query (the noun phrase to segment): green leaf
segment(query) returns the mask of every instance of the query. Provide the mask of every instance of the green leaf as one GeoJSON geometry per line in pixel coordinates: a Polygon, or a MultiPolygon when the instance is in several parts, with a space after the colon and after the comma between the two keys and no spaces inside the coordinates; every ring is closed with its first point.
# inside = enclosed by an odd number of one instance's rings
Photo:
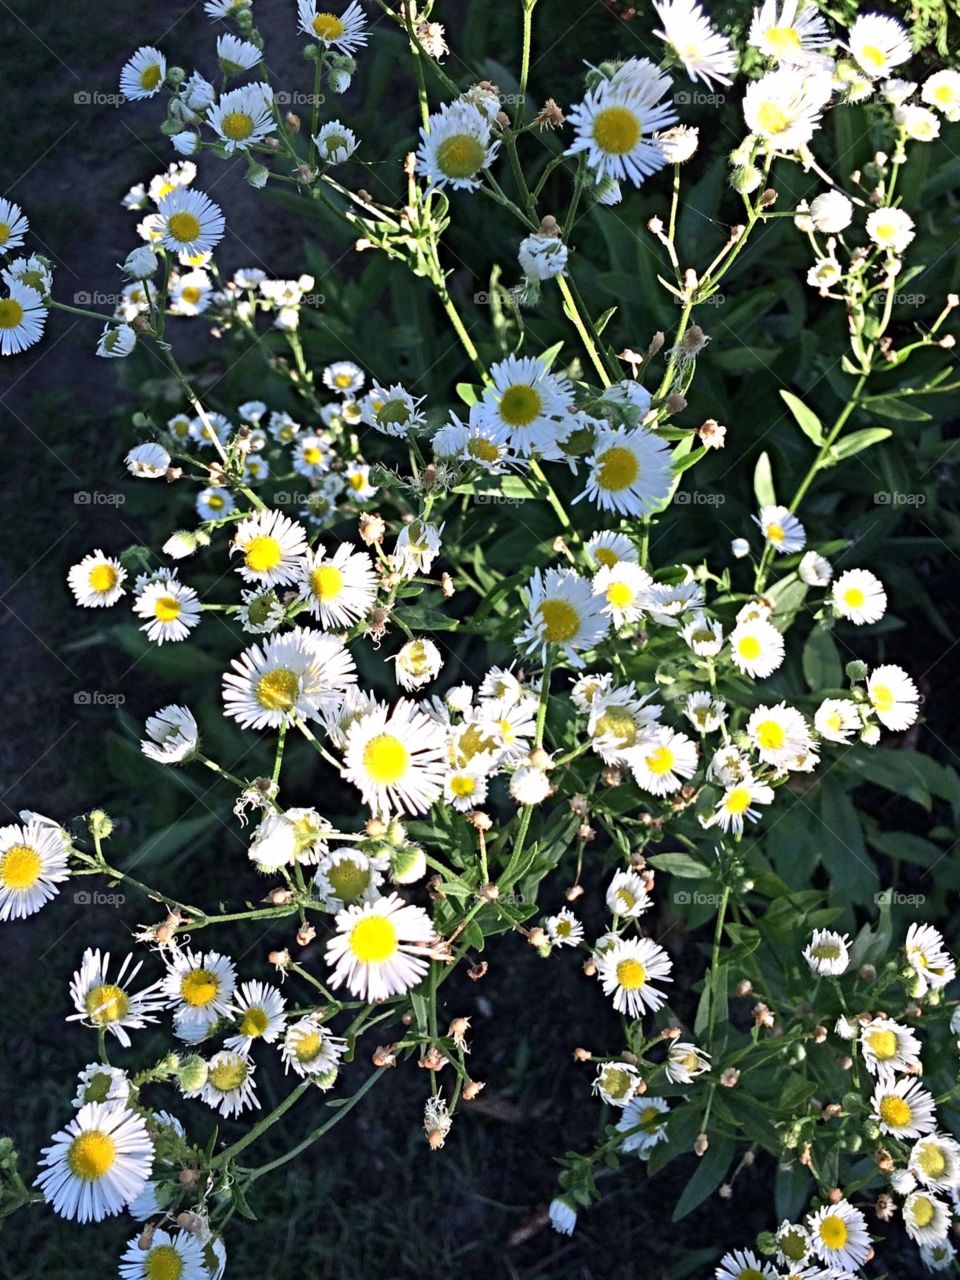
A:
{"type": "Polygon", "coordinates": [[[767,452],[763,452],[758,459],[754,473],[754,492],[760,507],[776,505],[776,500],[770,458],[767,452]]]}
{"type": "Polygon", "coordinates": [[[467,382],[457,383],[455,389],[457,394],[462,401],[470,407],[480,400],[480,389],[473,384],[467,382]]]}
{"type": "Polygon", "coordinates": [[[843,679],[843,668],[837,647],[830,631],[822,627],[817,627],[810,634],[803,649],[802,662],[804,676],[811,689],[818,692],[828,689],[840,689],[843,679]]]}
{"type": "Polygon", "coordinates": [[[838,441],[831,449],[831,457],[835,463],[855,455],[889,438],[894,433],[888,428],[868,428],[854,432],[838,441]]]}
{"type": "Polygon", "coordinates": [[[932,421],[932,415],[905,400],[890,395],[886,396],[870,397],[862,406],[872,414],[903,421],[932,421]]]}
{"type": "Polygon", "coordinates": [[[713,1193],[723,1180],[728,1170],[735,1151],[734,1139],[724,1134],[710,1136],[710,1145],[687,1184],[674,1210],[671,1221],[678,1222],[688,1215],[713,1193]]]}
{"type": "Polygon", "coordinates": [[[800,1165],[796,1164],[787,1168],[778,1168],[775,1177],[775,1197],[776,1217],[781,1220],[795,1221],[799,1216],[813,1188],[813,1181],[809,1173],[800,1165]]]}
{"type": "Polygon", "coordinates": [[[819,446],[823,444],[824,436],[823,427],[817,415],[810,409],[796,396],[785,390],[781,389],[780,394],[787,405],[804,434],[815,444],[819,446]]]}
{"type": "Polygon", "coordinates": [[[662,870],[681,878],[692,879],[708,878],[712,873],[711,869],[697,859],[684,852],[669,852],[650,856],[647,861],[658,870],[662,870]]]}

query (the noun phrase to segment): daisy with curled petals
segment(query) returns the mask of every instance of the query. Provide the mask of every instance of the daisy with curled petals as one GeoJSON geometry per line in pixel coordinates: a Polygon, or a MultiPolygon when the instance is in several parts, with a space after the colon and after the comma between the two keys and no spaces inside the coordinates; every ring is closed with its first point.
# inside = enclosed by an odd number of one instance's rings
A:
{"type": "Polygon", "coordinates": [[[335,1072],[341,1057],[346,1048],[346,1040],[331,1034],[318,1013],[313,1013],[288,1026],[281,1049],[285,1073],[289,1068],[302,1077],[322,1077],[335,1072]]]}
{"type": "Polygon", "coordinates": [[[574,501],[579,501],[585,497],[605,511],[615,511],[623,516],[634,517],[646,515],[659,506],[668,496],[672,481],[671,456],[668,444],[643,428],[629,431],[604,429],[597,433],[592,454],[587,458],[588,470],[586,488],[574,501]]]}
{"type": "Polygon", "coordinates": [[[666,997],[653,983],[671,981],[672,964],[665,950],[648,938],[619,939],[610,949],[597,956],[597,975],[601,982],[605,994],[613,997],[614,1008],[619,1012],[628,1014],[632,1018],[638,1018],[647,1010],[654,1012],[662,1006],[666,997]]]}
{"type": "Polygon", "coordinates": [[[262,50],[250,41],[243,40],[227,32],[217,38],[217,57],[226,76],[237,75],[258,65],[262,60],[262,50]]]}
{"type": "Polygon", "coordinates": [[[909,60],[912,54],[909,32],[896,19],[876,13],[869,13],[858,16],[849,31],[847,47],[864,73],[872,79],[889,77],[893,68],[909,60]]]}
{"type": "MultiPolygon", "coordinates": [[[[37,255],[26,257],[19,257],[10,261],[7,266],[0,272],[0,276],[8,285],[18,281],[36,290],[45,299],[49,297],[52,288],[53,272],[50,263],[45,259],[37,255]]],[[[3,254],[2,231],[3,203],[0,199],[0,254],[3,254]]]]}
{"type": "Polygon", "coordinates": [[[544,928],[553,946],[567,946],[576,947],[583,941],[584,933],[582,924],[571,910],[565,907],[560,910],[555,916],[548,917],[544,922],[544,928]]]}
{"type": "Polygon", "coordinates": [[[168,1004],[174,1008],[174,1034],[190,1043],[195,1043],[202,1039],[220,1017],[229,1017],[236,984],[236,971],[231,959],[217,952],[194,952],[188,949],[175,951],[168,960],[168,973],[162,981],[162,990],[168,1004]]]}
{"type": "Polygon", "coordinates": [[[612,80],[604,80],[568,113],[567,119],[575,131],[574,143],[565,151],[567,155],[585,154],[588,167],[598,181],[630,180],[636,187],[666,164],[664,149],[652,135],[677,123],[678,117],[672,103],[662,101],[671,89],[671,80],[646,59],[632,59],[620,68],[612,80]]]}
{"type": "Polygon", "coordinates": [[[226,1048],[245,1054],[249,1053],[255,1040],[273,1044],[284,1029],[286,1002],[280,992],[273,986],[256,981],[242,983],[238,989],[230,1012],[238,1019],[236,1033],[226,1038],[224,1042],[226,1048]]]}
{"type": "Polygon", "coordinates": [[[725,720],[727,712],[726,704],[720,699],[713,697],[709,690],[691,692],[686,698],[684,713],[690,722],[700,734],[713,733],[720,729],[725,720]]]}
{"type": "Polygon", "coordinates": [[[0,198],[0,255],[22,246],[29,227],[29,223],[20,206],[4,198],[0,198]]]}
{"type": "Polygon", "coordinates": [[[559,421],[569,410],[572,404],[572,387],[567,379],[551,374],[545,362],[537,357],[510,357],[491,366],[492,385],[487,387],[476,414],[477,421],[507,430],[512,450],[522,456],[555,454],[559,421]]]}
{"type": "Polygon", "coordinates": [[[916,1191],[907,1197],[903,1206],[903,1218],[908,1236],[917,1243],[928,1246],[946,1239],[951,1226],[952,1218],[951,1209],[939,1199],[923,1191],[916,1191]]]}
{"type": "Polygon", "coordinates": [[[17,280],[7,281],[8,296],[0,299],[0,354],[5,356],[18,354],[33,345],[41,339],[48,311],[43,305],[43,300],[39,291],[17,280]]]}
{"type": "Polygon", "coordinates": [[[503,473],[507,464],[516,462],[511,453],[512,432],[503,425],[485,418],[482,412],[478,415],[474,413],[475,405],[471,412],[469,424],[465,427],[456,454],[460,461],[478,466],[488,473],[494,475],[503,473]]]}
{"type": "Polygon", "coordinates": [[[812,972],[822,976],[836,976],[845,972],[850,962],[849,950],[850,938],[830,930],[816,929],[802,954],[812,972]]]}
{"type": "Polygon", "coordinates": [[[663,796],[678,790],[695,771],[698,759],[697,745],[685,735],[666,727],[661,727],[636,746],[623,753],[638,785],[644,790],[654,795],[663,796]]]}
{"type": "Polygon", "coordinates": [[[343,776],[360,790],[365,802],[377,816],[405,811],[410,814],[425,813],[442,792],[446,766],[446,734],[443,726],[424,714],[412,701],[401,699],[391,708],[383,704],[358,716],[347,730],[344,757],[343,776]]]}
{"type": "Polygon", "coordinates": [[[803,65],[824,57],[823,48],[831,43],[831,38],[826,24],[815,6],[805,0],[763,0],[762,6],[754,10],[748,41],[765,56],[787,65],[803,65]]]}
{"type": "Polygon", "coordinates": [[[814,718],[814,728],[821,738],[831,742],[847,744],[853,735],[859,732],[862,726],[862,721],[856,704],[851,699],[825,699],[816,711],[814,718]]]}
{"type": "Polygon", "coordinates": [[[356,681],[356,668],[350,653],[339,638],[298,627],[265,640],[261,646],[254,645],[232,662],[233,670],[224,674],[222,691],[226,714],[238,720],[244,728],[276,728],[298,718],[308,720],[318,719],[326,711],[333,712],[346,689],[356,681]]]}
{"type": "Polygon", "coordinates": [[[639,557],[638,551],[629,537],[625,534],[610,530],[595,532],[586,543],[584,548],[588,554],[599,567],[612,567],[622,561],[637,562],[639,557]]]}
{"type": "Polygon", "coordinates": [[[304,558],[308,550],[306,530],[299,523],[275,510],[267,510],[245,519],[237,527],[231,544],[231,555],[241,552],[243,559],[237,570],[243,579],[267,587],[289,585],[295,582],[302,571],[304,558]]]}
{"type": "Polygon", "coordinates": [[[142,753],[150,759],[160,764],[178,764],[188,759],[197,751],[199,732],[195,718],[188,708],[169,704],[147,719],[145,726],[147,737],[140,742],[142,753]]]}
{"type": "Polygon", "coordinates": [[[951,955],[946,949],[942,935],[932,925],[912,923],[909,927],[904,945],[908,963],[918,977],[915,985],[917,994],[924,995],[930,990],[939,990],[952,981],[956,973],[956,965],[951,955]]]}
{"type": "Polygon", "coordinates": [[[593,649],[604,637],[609,627],[609,619],[593,589],[590,581],[582,578],[573,570],[548,569],[544,575],[537,569],[528,584],[529,600],[529,620],[516,642],[528,653],[539,651],[546,655],[548,645],[557,645],[575,668],[585,665],[578,651],[593,649]]]}
{"type": "Polygon", "coordinates": [[[198,1097],[225,1117],[237,1116],[246,1109],[260,1108],[254,1085],[255,1064],[246,1054],[225,1048],[212,1056],[207,1065],[207,1071],[204,1083],[200,1088],[184,1093],[184,1097],[198,1097]]]}
{"type": "Polygon", "coordinates": [[[668,1055],[664,1065],[667,1078],[673,1084],[690,1084],[696,1078],[710,1070],[711,1066],[711,1055],[691,1042],[675,1041],[668,1050],[668,1055]]]}
{"type": "Polygon", "coordinates": [[[888,1074],[880,1078],[871,1100],[873,1113],[881,1131],[894,1137],[916,1139],[936,1130],[936,1114],[934,1096],[924,1089],[916,1078],[906,1077],[896,1079],[888,1074]]]}
{"type": "Polygon", "coordinates": [[[165,642],[182,642],[200,621],[202,609],[197,593],[190,587],[173,578],[164,578],[147,584],[137,597],[133,607],[136,614],[146,620],[141,628],[151,641],[161,645],[165,642]]]}
{"type": "MultiPolygon", "coordinates": [[[[307,35],[319,41],[324,48],[331,48],[348,55],[367,43],[366,20],[360,5],[354,0],[342,12],[339,5],[335,6],[336,11],[321,8],[318,12],[317,0],[298,0],[298,16],[301,30],[307,35]]],[[[320,0],[321,5],[326,1],[320,0]]]]}
{"type": "Polygon", "coordinates": [[[869,676],[867,682],[868,701],[882,724],[891,731],[904,731],[917,720],[919,693],[913,681],[901,667],[889,664],[876,668],[869,676]]]}
{"type": "Polygon", "coordinates": [[[724,1255],[719,1264],[715,1273],[715,1280],[777,1280],[779,1273],[772,1264],[762,1261],[752,1251],[734,1250],[724,1255]]]}
{"type": "Polygon", "coordinates": [[[718,824],[723,832],[731,832],[736,836],[742,835],[746,819],[755,823],[761,816],[761,811],[753,806],[771,804],[775,798],[773,788],[748,776],[727,787],[707,825],[718,824]]]}
{"type": "Polygon", "coordinates": [[[346,908],[335,917],[336,935],[327,943],[326,960],[332,971],[329,984],[336,990],[345,984],[352,995],[364,1001],[376,1001],[403,994],[419,984],[429,966],[429,949],[436,937],[430,918],[421,908],[407,904],[395,893],[374,902],[346,908]]]}
{"type": "Polygon", "coordinates": [[[599,1095],[608,1105],[620,1108],[625,1107],[635,1093],[642,1079],[636,1067],[622,1061],[611,1061],[600,1066],[592,1087],[592,1092],[599,1095]]]}
{"type": "Polygon", "coordinates": [[[898,1072],[918,1075],[921,1065],[920,1055],[921,1044],[911,1029],[887,1017],[876,1017],[861,1028],[860,1044],[865,1064],[872,1075],[886,1077],[898,1072]]]}
{"type": "Polygon", "coordinates": [[[824,75],[808,75],[793,67],[782,67],[750,83],[744,95],[743,106],[744,119],[750,131],[765,143],[768,150],[783,154],[795,151],[809,143],[820,123],[822,110],[831,96],[831,79],[824,75]]]}
{"type": "Polygon", "coordinates": [[[721,652],[723,645],[723,631],[721,623],[714,619],[709,619],[703,611],[696,611],[686,625],[680,629],[679,633],[681,637],[695,655],[703,657],[715,657],[721,652]]]}
{"type": "Polygon", "coordinates": [[[839,615],[859,626],[879,621],[886,611],[887,599],[882,583],[875,575],[864,569],[851,569],[840,575],[832,585],[832,597],[834,608],[839,615]]]}
{"type": "Polygon", "coordinates": [[[365,380],[365,376],[362,370],[354,363],[350,361],[337,361],[323,368],[322,379],[324,385],[334,392],[343,395],[353,395],[363,387],[365,380]]]}
{"type": "Polygon", "coordinates": [[[747,734],[761,761],[779,768],[787,767],[793,759],[809,751],[811,744],[809,729],[801,713],[782,701],[774,707],[760,706],[751,715],[747,725],[747,734]]]}
{"type": "Polygon", "coordinates": [[[864,1215],[846,1200],[842,1199],[836,1203],[828,1204],[807,1218],[806,1223],[811,1239],[811,1245],[816,1256],[836,1273],[856,1272],[863,1266],[871,1252],[871,1245],[864,1215]]]}
{"type": "Polygon", "coordinates": [[[97,1222],[119,1213],[140,1194],[149,1178],[154,1158],[154,1149],[144,1119],[121,1104],[89,1103],[81,1108],[65,1129],[53,1135],[51,1145],[43,1149],[40,1163],[43,1167],[34,1184],[40,1188],[44,1198],[59,1216],[82,1223],[97,1222]]]}
{"type": "Polygon", "coordinates": [[[128,1102],[131,1090],[131,1082],[124,1071],[99,1062],[95,1062],[87,1065],[78,1075],[78,1090],[71,1104],[77,1109],[90,1102],[108,1103],[113,1102],[128,1102]]]}
{"type": "Polygon", "coordinates": [[[419,407],[424,397],[414,397],[399,384],[385,387],[375,383],[361,401],[361,412],[363,422],[388,436],[403,438],[412,430],[423,426],[426,420],[419,407]]]}
{"type": "Polygon", "coordinates": [[[342,164],[353,155],[359,144],[354,132],[338,120],[333,120],[324,125],[313,138],[320,160],[327,164],[342,164]]]}
{"type": "Polygon", "coordinates": [[[873,209],[866,219],[865,228],[868,236],[878,247],[896,255],[903,253],[914,238],[914,221],[903,209],[896,207],[873,209]]]}
{"type": "MultiPolygon", "coordinates": [[[[921,99],[941,112],[948,121],[955,122],[960,119],[960,72],[952,69],[946,69],[934,73],[924,82],[921,92],[921,99]]],[[[2,237],[3,201],[0,201],[0,237],[2,237]]],[[[0,238],[0,252],[4,246],[0,238]]]]}
{"type": "Polygon", "coordinates": [[[653,33],[664,41],[679,60],[692,81],[702,80],[709,88],[715,83],[729,85],[736,70],[737,61],[735,52],[728,38],[716,30],[696,0],[654,0],[654,8],[663,27],[653,33]]]}
{"type": "Polygon", "coordinates": [[[140,1234],[130,1240],[119,1262],[119,1273],[121,1280],[204,1280],[209,1280],[203,1244],[197,1237],[184,1230],[173,1233],[158,1228],[150,1234],[148,1247],[143,1248],[140,1234]]]}
{"type": "Polygon", "coordinates": [[[636,919],[652,905],[644,880],[636,871],[622,870],[616,872],[606,892],[605,901],[607,907],[615,917],[627,919],[636,919]]]}
{"type": "Polygon", "coordinates": [[[348,905],[375,900],[380,896],[379,887],[383,883],[382,865],[361,850],[350,846],[332,850],[320,862],[314,878],[314,891],[326,910],[335,913],[348,905]]]}
{"type": "Polygon", "coordinates": [[[605,611],[609,612],[616,630],[642,618],[653,584],[651,576],[637,564],[631,561],[623,561],[611,567],[602,566],[592,580],[594,594],[604,601],[605,611]]]}
{"type": "Polygon", "coordinates": [[[801,551],[805,545],[806,535],[802,524],[786,507],[774,505],[762,507],[758,516],[753,518],[762,531],[767,542],[776,553],[785,554],[801,551]]]}
{"type": "Polygon", "coordinates": [[[143,46],[125,63],[121,71],[119,86],[121,94],[126,98],[132,100],[144,100],[155,96],[161,89],[167,73],[166,57],[158,49],[148,46],[143,46]]]}
{"type": "Polygon", "coordinates": [[[303,578],[300,588],[299,598],[307,604],[308,611],[325,628],[347,629],[367,615],[375,602],[377,590],[377,577],[368,554],[349,543],[342,543],[330,557],[325,548],[319,545],[314,551],[308,551],[301,567],[303,578]]]}
{"type": "Polygon", "coordinates": [[[918,1141],[913,1148],[910,1156],[908,1168],[917,1180],[925,1185],[939,1189],[952,1189],[960,1185],[960,1144],[951,1135],[935,1133],[918,1141]]]}
{"type": "Polygon", "coordinates": [[[153,983],[136,994],[128,990],[142,967],[142,961],[132,966],[133,954],[126,955],[113,981],[108,979],[110,953],[101,954],[100,950],[87,948],[83,955],[80,968],[73,975],[70,986],[70,995],[77,1013],[68,1016],[67,1021],[80,1021],[99,1030],[112,1033],[125,1048],[132,1043],[126,1029],[142,1029],[145,1025],[158,1021],[153,1015],[165,1005],[162,996],[162,980],[153,983]]]}
{"type": "Polygon", "coordinates": [[[164,247],[176,253],[186,252],[191,255],[203,254],[212,251],[223,237],[225,226],[225,219],[219,207],[202,192],[186,188],[178,188],[159,201],[157,213],[158,236],[164,247]]]}
{"type": "Polygon", "coordinates": [[[455,190],[474,191],[482,185],[481,173],[493,163],[501,144],[492,138],[491,121],[474,105],[461,99],[446,105],[429,117],[429,131],[425,126],[420,129],[421,141],[417,153],[417,172],[426,179],[429,190],[449,188],[455,190]]]}
{"type": "Polygon", "coordinates": [[[31,818],[22,825],[16,824],[0,827],[0,922],[25,918],[37,912],[59,892],[57,885],[69,878],[68,860],[69,846],[59,828],[31,818]]]}
{"type": "Polygon", "coordinates": [[[274,131],[273,92],[268,84],[258,83],[240,87],[223,93],[216,104],[209,109],[206,116],[207,122],[222,141],[225,153],[229,155],[236,151],[244,151],[263,142],[274,131]]]}
{"type": "Polygon", "coordinates": [[[124,463],[131,474],[139,478],[152,479],[162,478],[170,464],[170,454],[160,445],[151,441],[135,447],[128,452],[124,459],[124,463]]]}
{"type": "Polygon", "coordinates": [[[647,705],[647,698],[637,698],[635,687],[632,683],[626,686],[597,691],[590,700],[587,732],[592,747],[608,764],[628,763],[627,753],[641,741],[647,739],[651,730],[656,729],[661,711],[660,707],[647,705]]]}
{"type": "Polygon", "coordinates": [[[619,1147],[624,1153],[633,1153],[642,1159],[648,1158],[654,1147],[667,1139],[666,1127],[669,1105],[664,1098],[645,1095],[630,1099],[616,1128],[625,1135],[619,1147]]]}
{"type": "Polygon", "coordinates": [[[782,635],[768,620],[758,618],[751,621],[739,623],[730,635],[729,644],[731,659],[739,671],[754,678],[765,678],[778,669],[784,660],[785,648],[782,635]]]}

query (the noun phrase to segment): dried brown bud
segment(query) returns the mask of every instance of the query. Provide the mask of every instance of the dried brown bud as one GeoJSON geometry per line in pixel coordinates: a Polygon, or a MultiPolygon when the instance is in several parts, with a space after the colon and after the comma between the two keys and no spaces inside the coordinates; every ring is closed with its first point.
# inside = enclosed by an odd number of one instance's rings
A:
{"type": "Polygon", "coordinates": [[[294,894],[290,889],[283,887],[275,887],[269,891],[262,901],[274,905],[287,905],[294,900],[294,894]]]}
{"type": "Polygon", "coordinates": [[[696,1136],[693,1149],[696,1156],[701,1157],[705,1154],[709,1147],[709,1142],[707,1134],[702,1132],[696,1136]]]}
{"type": "Polygon", "coordinates": [[[492,820],[487,813],[481,810],[473,810],[466,815],[466,821],[477,830],[484,832],[490,830],[493,824],[492,820]]]}
{"type": "Polygon", "coordinates": [[[537,926],[529,931],[527,938],[530,945],[539,949],[549,945],[549,939],[545,931],[541,927],[537,926]]]}
{"type": "Polygon", "coordinates": [[[569,902],[573,902],[579,899],[585,892],[582,885],[575,884],[564,891],[564,897],[569,902]]]}
{"type": "Polygon", "coordinates": [[[535,122],[539,128],[559,129],[564,123],[565,119],[564,113],[553,98],[548,98],[537,114],[535,122]]]}
{"type": "Polygon", "coordinates": [[[441,576],[441,590],[444,598],[450,599],[455,593],[456,588],[453,580],[449,573],[443,572],[441,576]]]}
{"type": "Polygon", "coordinates": [[[468,1079],[465,1083],[462,1090],[462,1096],[465,1101],[471,1101],[476,1098],[485,1086],[485,1082],[476,1081],[468,1079]]]}
{"type": "Polygon", "coordinates": [[[306,947],[315,939],[317,931],[315,927],[309,923],[304,923],[298,930],[296,937],[297,944],[302,947],[306,947]]]}
{"type": "Polygon", "coordinates": [[[887,1222],[891,1221],[896,1212],[896,1204],[893,1198],[887,1193],[880,1193],[874,1207],[874,1212],[876,1216],[880,1221],[887,1222]]]}
{"type": "Polygon", "coordinates": [[[439,1071],[448,1064],[448,1060],[436,1046],[430,1046],[420,1059],[417,1065],[422,1069],[434,1071],[439,1071]]]}
{"type": "Polygon", "coordinates": [[[386,1046],[378,1046],[372,1056],[373,1065],[379,1068],[393,1068],[397,1067],[396,1045],[391,1044],[386,1046]]]}
{"type": "Polygon", "coordinates": [[[268,956],[268,962],[281,971],[287,968],[291,962],[290,954],[288,950],[284,949],[277,951],[272,951],[268,956]]]}
{"type": "Polygon", "coordinates": [[[672,416],[682,411],[686,408],[687,402],[686,398],[680,393],[672,393],[667,399],[664,406],[668,415],[672,416]]]}
{"type": "Polygon", "coordinates": [[[593,1056],[591,1052],[587,1049],[582,1047],[576,1047],[573,1052],[573,1057],[574,1061],[583,1063],[591,1061],[593,1056]]]}
{"type": "Polygon", "coordinates": [[[467,974],[470,979],[475,982],[480,980],[485,977],[489,969],[489,963],[486,961],[482,961],[468,969],[467,974]]]}
{"type": "Polygon", "coordinates": [[[771,207],[777,202],[778,194],[773,188],[767,188],[762,194],[759,201],[759,207],[763,209],[771,207]]]}
{"type": "Polygon", "coordinates": [[[362,513],[358,521],[360,538],[368,547],[381,543],[384,537],[386,529],[385,521],[381,516],[371,513],[362,513]]]}
{"type": "Polygon", "coordinates": [[[720,1082],[724,1087],[730,1088],[734,1087],[738,1084],[740,1076],[739,1070],[735,1068],[727,1068],[721,1073],[720,1082]]]}
{"type": "Polygon", "coordinates": [[[727,428],[711,418],[706,420],[698,430],[698,437],[706,449],[720,449],[724,447],[727,428]]]}

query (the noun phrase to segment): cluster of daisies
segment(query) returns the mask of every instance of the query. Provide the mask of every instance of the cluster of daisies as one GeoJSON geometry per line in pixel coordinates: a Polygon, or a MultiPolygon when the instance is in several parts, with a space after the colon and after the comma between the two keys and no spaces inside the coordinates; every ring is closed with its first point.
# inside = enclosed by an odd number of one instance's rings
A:
{"type": "Polygon", "coordinates": [[[15,253],[23,249],[29,228],[29,221],[20,206],[4,198],[0,198],[0,322],[0,356],[16,355],[38,342],[42,337],[48,312],[45,302],[49,297],[52,284],[52,266],[43,255],[15,253]]]}

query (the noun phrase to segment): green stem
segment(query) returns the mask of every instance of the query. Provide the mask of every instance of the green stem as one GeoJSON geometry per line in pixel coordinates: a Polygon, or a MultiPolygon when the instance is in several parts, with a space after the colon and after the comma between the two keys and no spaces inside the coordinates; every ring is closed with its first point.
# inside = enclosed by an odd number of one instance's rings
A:
{"type": "Polygon", "coordinates": [[[313,1084],[309,1078],[304,1080],[272,1111],[258,1121],[243,1137],[216,1156],[211,1162],[211,1168],[221,1167],[254,1142],[282,1116],[313,1084]]]}

